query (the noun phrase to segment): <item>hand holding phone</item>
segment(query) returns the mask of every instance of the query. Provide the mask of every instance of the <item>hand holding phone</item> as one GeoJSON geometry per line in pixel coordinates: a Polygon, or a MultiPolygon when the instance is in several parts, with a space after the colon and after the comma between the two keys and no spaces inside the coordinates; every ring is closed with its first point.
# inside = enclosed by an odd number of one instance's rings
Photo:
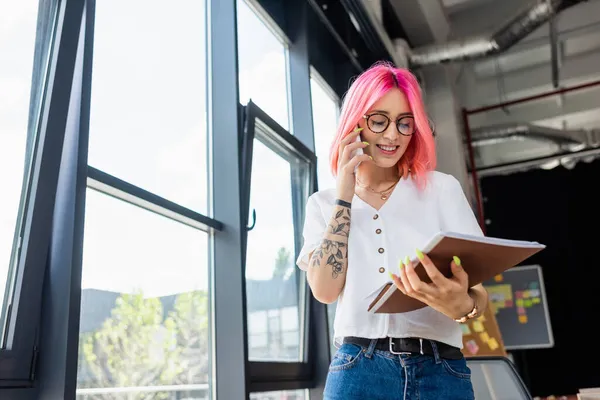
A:
{"type": "Polygon", "coordinates": [[[372,160],[371,156],[364,154],[363,150],[368,144],[363,141],[360,134],[361,128],[357,128],[340,142],[339,149],[337,184],[337,198],[343,200],[350,202],[354,195],[356,180],[355,172],[359,163],[366,161],[372,160]]]}

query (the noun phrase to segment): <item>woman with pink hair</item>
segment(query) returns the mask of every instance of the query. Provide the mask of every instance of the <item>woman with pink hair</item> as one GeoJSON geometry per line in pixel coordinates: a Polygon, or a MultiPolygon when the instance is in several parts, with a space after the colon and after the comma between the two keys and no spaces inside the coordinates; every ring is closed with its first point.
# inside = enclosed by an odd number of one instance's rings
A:
{"type": "Polygon", "coordinates": [[[483,235],[459,182],[453,176],[436,171],[436,148],[418,81],[409,71],[381,61],[356,78],[344,97],[338,129],[330,150],[330,169],[336,178],[336,187],[322,189],[308,197],[303,231],[304,243],[297,261],[298,266],[305,271],[312,293],[319,302],[329,304],[337,301],[333,336],[337,349],[329,368],[324,396],[328,400],[369,399],[474,399],[469,367],[462,353],[462,333],[460,323],[478,316],[487,306],[488,294],[481,284],[468,288],[468,278],[457,256],[451,264],[452,277],[445,277],[418,247],[439,231],[451,231],[474,235],[483,235]],[[384,284],[391,280],[405,294],[424,302],[427,306],[404,314],[368,313],[368,307],[384,284]],[[422,281],[414,270],[413,253],[417,256],[431,279],[429,283],[422,281]]]}

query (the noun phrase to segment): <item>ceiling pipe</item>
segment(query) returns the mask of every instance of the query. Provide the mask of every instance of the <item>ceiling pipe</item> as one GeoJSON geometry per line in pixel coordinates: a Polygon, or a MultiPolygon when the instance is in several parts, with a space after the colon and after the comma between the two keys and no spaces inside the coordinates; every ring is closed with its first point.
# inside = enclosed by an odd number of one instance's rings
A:
{"type": "Polygon", "coordinates": [[[509,20],[496,31],[490,35],[479,35],[455,40],[444,44],[427,46],[411,50],[410,61],[411,67],[415,68],[430,65],[459,61],[466,61],[485,57],[505,51],[527,36],[540,26],[549,21],[551,17],[567,8],[586,0],[537,0],[534,5],[528,7],[509,20]]]}
{"type": "Polygon", "coordinates": [[[598,134],[596,131],[576,130],[564,130],[524,123],[519,124],[501,125],[472,129],[471,134],[472,146],[475,147],[497,143],[512,139],[538,139],[555,142],[563,148],[573,151],[578,151],[586,147],[594,147],[598,146],[598,134]]]}

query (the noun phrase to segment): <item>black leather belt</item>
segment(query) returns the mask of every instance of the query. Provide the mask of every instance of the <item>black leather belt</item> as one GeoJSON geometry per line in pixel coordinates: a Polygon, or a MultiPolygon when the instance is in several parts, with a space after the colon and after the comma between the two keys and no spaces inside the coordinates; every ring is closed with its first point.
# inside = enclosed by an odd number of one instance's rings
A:
{"type": "MultiPolygon", "coordinates": [[[[396,354],[403,353],[412,353],[419,354],[434,355],[433,347],[430,339],[410,338],[381,338],[377,340],[375,348],[381,350],[396,354]]],[[[463,355],[460,349],[438,341],[434,341],[440,357],[448,359],[461,359],[463,355]]],[[[368,348],[372,339],[356,337],[345,337],[342,343],[349,343],[368,348]]]]}

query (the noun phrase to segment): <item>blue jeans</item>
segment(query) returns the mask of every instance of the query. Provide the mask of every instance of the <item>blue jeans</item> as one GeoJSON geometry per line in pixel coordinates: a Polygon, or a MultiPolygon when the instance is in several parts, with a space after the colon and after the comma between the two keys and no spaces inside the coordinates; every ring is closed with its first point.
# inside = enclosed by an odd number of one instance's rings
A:
{"type": "Polygon", "coordinates": [[[440,358],[434,345],[434,355],[409,354],[394,354],[387,351],[375,349],[375,339],[368,348],[345,342],[335,354],[330,365],[324,393],[324,400],[414,400],[474,400],[474,395],[471,379],[471,372],[464,358],[456,360],[440,358]]]}

